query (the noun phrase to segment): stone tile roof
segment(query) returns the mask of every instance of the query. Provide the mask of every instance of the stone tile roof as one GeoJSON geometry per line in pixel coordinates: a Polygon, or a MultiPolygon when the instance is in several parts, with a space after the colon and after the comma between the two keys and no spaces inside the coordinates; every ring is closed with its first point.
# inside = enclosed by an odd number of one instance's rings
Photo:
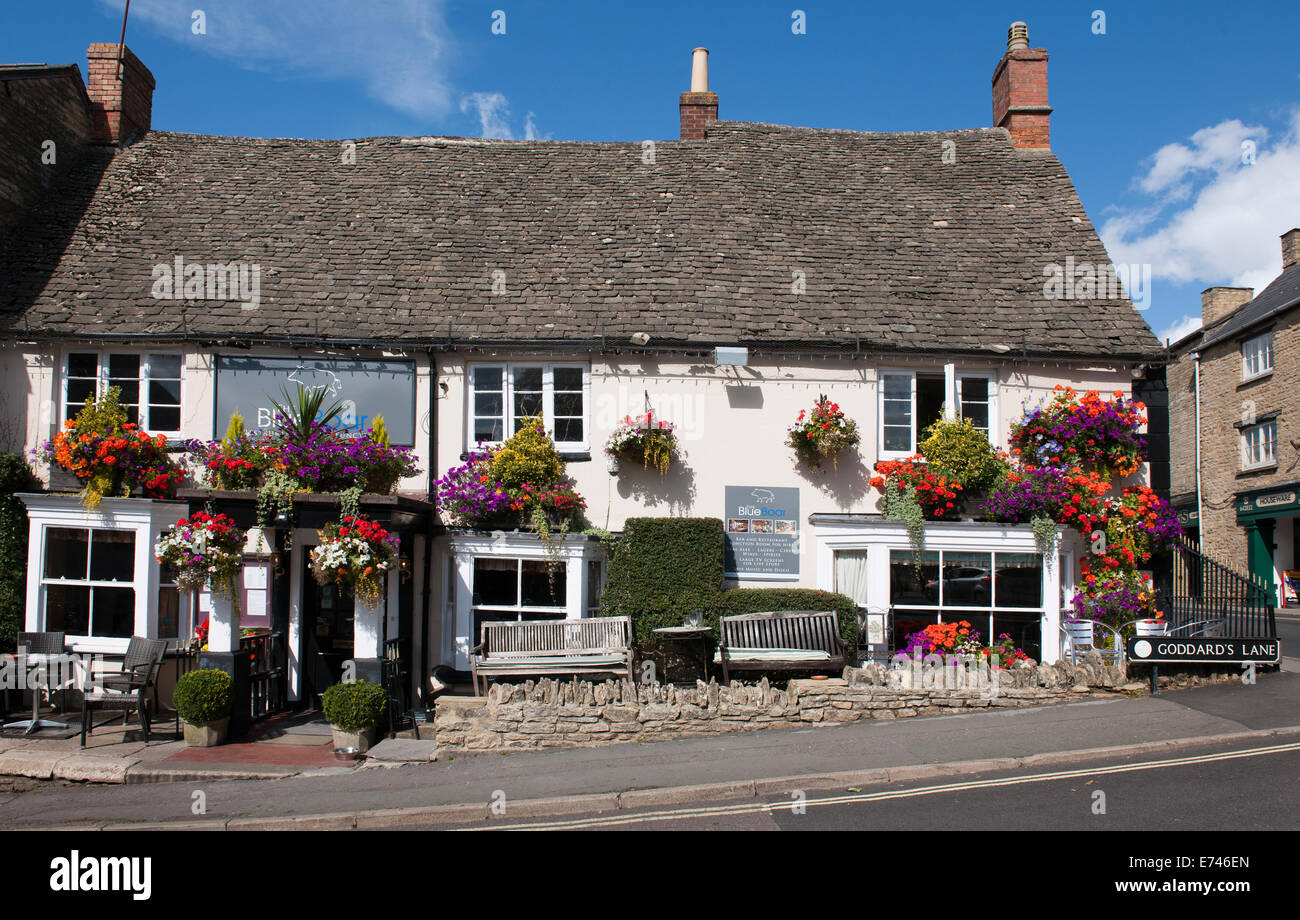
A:
{"type": "Polygon", "coordinates": [[[341,165],[342,141],[218,137],[156,132],[120,152],[91,150],[21,233],[0,244],[0,331],[35,337],[137,336],[164,339],[389,341],[408,344],[626,341],[635,332],[648,332],[653,344],[810,345],[896,351],[983,351],[1000,344],[1017,353],[1150,358],[1163,350],[1130,300],[1050,301],[1043,298],[1045,264],[1110,261],[1063,167],[1049,151],[1017,151],[1003,128],[927,133],[863,133],[719,121],[701,142],[656,141],[651,165],[644,144],[377,138],[356,141],[354,165],[341,165]],[[260,304],[248,311],[235,300],[169,300],[152,297],[154,265],[172,265],[178,255],[188,263],[248,262],[260,266],[260,304]],[[944,141],[951,140],[956,163],[943,163],[944,141]],[[807,292],[791,292],[801,271],[807,292]]]}
{"type": "Polygon", "coordinates": [[[1286,311],[1300,305],[1300,264],[1295,264],[1286,269],[1254,298],[1225,320],[1222,324],[1207,330],[1199,347],[1206,347],[1242,334],[1253,326],[1273,318],[1286,311]]]}

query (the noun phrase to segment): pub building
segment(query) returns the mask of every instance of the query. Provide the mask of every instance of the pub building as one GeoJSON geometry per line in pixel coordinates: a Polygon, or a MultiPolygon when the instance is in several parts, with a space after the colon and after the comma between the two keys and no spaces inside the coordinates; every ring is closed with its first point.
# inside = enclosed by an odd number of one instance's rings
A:
{"type": "MultiPolygon", "coordinates": [[[[109,497],[92,513],[45,467],[46,493],[25,495],[31,521],[26,628],[64,630],[76,650],[120,651],[132,634],[185,640],[208,619],[210,654],[232,656],[238,637],[221,602],[177,594],[152,556],[157,536],[185,512],[213,508],[249,527],[237,622],[275,635],[288,707],[309,706],[350,660],[364,677],[398,658],[415,707],[426,701],[432,672],[464,680],[480,623],[490,619],[583,618],[597,613],[606,570],[602,543],[589,533],[554,534],[552,551],[532,532],[455,528],[434,504],[434,482],[482,443],[500,443],[527,417],[541,415],[596,528],[617,533],[629,517],[708,516],[727,521],[727,585],[823,588],[853,597],[863,619],[863,655],[886,655],[923,624],[967,618],[988,638],[1006,631],[1035,658],[1056,659],[1059,623],[1085,548],[1067,531],[1055,552],[1042,553],[1030,528],[964,519],[927,524],[924,557],[915,560],[904,525],[883,518],[868,482],[874,462],[914,455],[924,427],[939,417],[970,419],[1001,450],[1024,407],[1049,399],[1057,384],[1145,399],[1159,415],[1163,349],[1125,296],[1056,300],[1044,294],[1045,269],[1073,260],[1101,265],[1109,259],[1049,141],[1046,60],[1018,22],[993,73],[994,125],[933,132],[871,133],[719,120],[704,48],[694,51],[691,89],[680,97],[681,138],[645,144],[415,137],[344,140],[255,139],[174,133],[151,128],[152,73],[127,49],[118,80],[118,45],[91,45],[89,87],[75,65],[0,69],[9,145],[57,135],[60,164],[7,192],[0,306],[3,417],[28,451],[49,439],[91,394],[119,385],[139,426],[171,444],[221,438],[233,412],[263,428],[282,386],[321,386],[346,404],[343,425],[358,432],[382,414],[394,445],[411,446],[421,473],[360,501],[362,511],[400,537],[400,561],[374,611],[309,576],[308,555],[320,527],[339,516],[338,495],[296,494],[289,515],[255,528],[257,493],[209,491],[190,481],[170,501],[109,497]],[[861,443],[822,471],[796,465],[786,429],[823,394],[840,405],[861,432],[861,443]],[[621,419],[650,409],[676,426],[681,453],[668,472],[607,464],[602,447],[621,419]],[[228,285],[156,284],[180,261],[224,273],[228,285]]],[[[1152,463],[1148,478],[1159,489],[1168,469],[1152,463]]]]}

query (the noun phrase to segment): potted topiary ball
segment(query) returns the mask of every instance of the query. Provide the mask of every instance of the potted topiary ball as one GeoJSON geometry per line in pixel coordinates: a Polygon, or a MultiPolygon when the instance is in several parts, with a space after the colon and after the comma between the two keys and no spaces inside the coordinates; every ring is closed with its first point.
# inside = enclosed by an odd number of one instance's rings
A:
{"type": "Polygon", "coordinates": [[[323,713],[333,730],[333,740],[335,749],[354,748],[363,754],[376,742],[380,723],[384,716],[388,702],[387,695],[380,685],[361,680],[332,685],[323,694],[323,713]]]}
{"type": "Polygon", "coordinates": [[[204,669],[184,673],[177,682],[173,697],[176,709],[183,723],[184,740],[188,746],[211,747],[224,743],[229,725],[233,694],[231,676],[221,670],[204,669]]]}

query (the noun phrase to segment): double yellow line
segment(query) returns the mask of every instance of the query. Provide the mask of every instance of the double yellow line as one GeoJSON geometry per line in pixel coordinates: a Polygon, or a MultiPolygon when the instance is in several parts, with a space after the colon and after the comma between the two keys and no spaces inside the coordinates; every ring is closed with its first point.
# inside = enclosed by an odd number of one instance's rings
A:
{"type": "MultiPolygon", "coordinates": [[[[789,811],[802,807],[855,804],[908,798],[952,792],[982,789],[1200,764],[1277,754],[1300,750],[1300,742],[1244,750],[1144,762],[1042,773],[982,780],[974,780],[914,788],[867,793],[850,793],[786,802],[749,802],[693,808],[670,809],[633,814],[607,815],[555,821],[477,826],[460,830],[572,830],[644,823],[789,811]]],[[[797,778],[791,778],[791,794],[797,791],[797,778]]]]}

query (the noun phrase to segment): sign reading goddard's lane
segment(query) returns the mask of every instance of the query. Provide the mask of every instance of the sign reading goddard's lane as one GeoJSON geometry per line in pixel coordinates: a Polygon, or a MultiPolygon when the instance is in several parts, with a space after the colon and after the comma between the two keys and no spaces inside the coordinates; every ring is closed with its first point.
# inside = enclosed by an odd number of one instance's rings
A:
{"type": "Polygon", "coordinates": [[[1158,664],[1165,663],[1277,663],[1280,659],[1280,639],[1225,637],[1137,637],[1127,641],[1127,655],[1131,662],[1158,664]]]}

